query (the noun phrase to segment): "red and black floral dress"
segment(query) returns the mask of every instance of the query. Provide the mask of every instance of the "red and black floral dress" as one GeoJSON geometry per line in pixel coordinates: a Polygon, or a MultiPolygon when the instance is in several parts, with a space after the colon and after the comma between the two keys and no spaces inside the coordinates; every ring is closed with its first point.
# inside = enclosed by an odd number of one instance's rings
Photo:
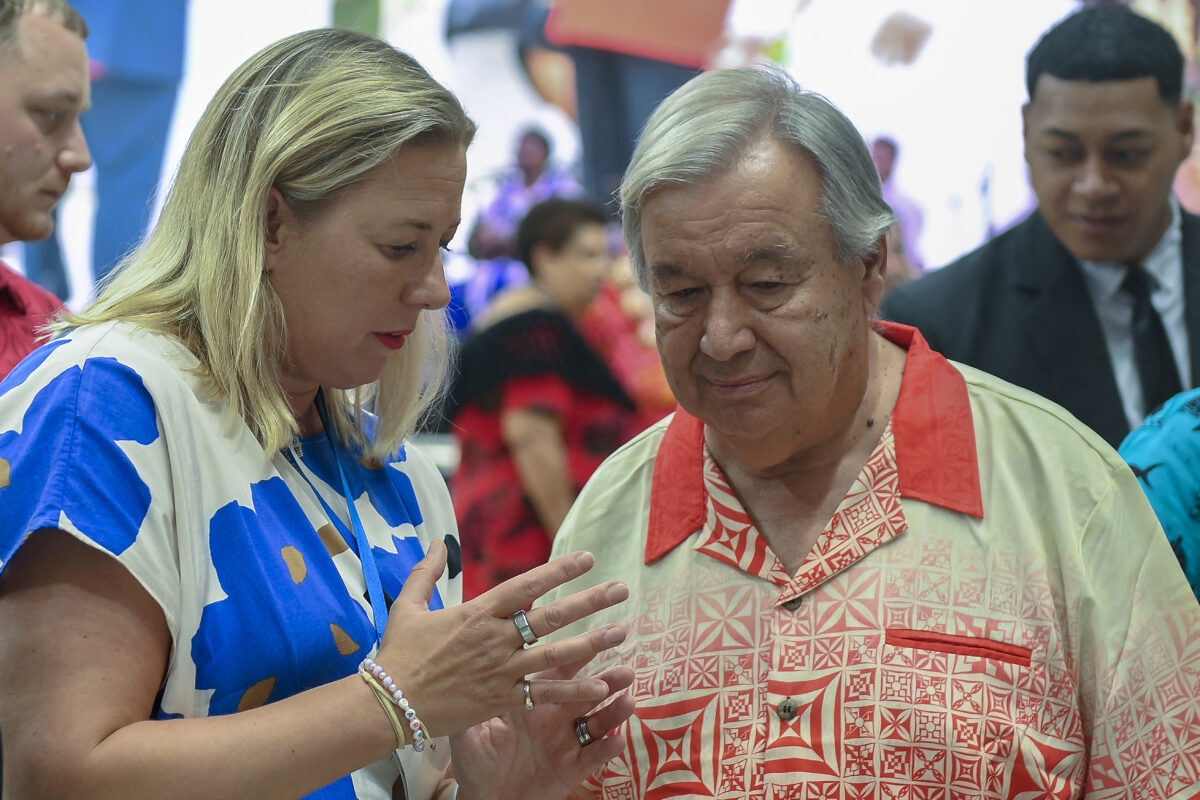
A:
{"type": "Polygon", "coordinates": [[[461,461],[450,482],[463,551],[464,597],[471,597],[548,560],[551,542],[524,491],[515,464],[501,437],[501,414],[506,411],[531,410],[550,415],[559,422],[566,445],[570,475],[577,491],[606,457],[640,430],[636,407],[600,357],[587,344],[568,317],[555,310],[537,308],[502,319],[468,337],[460,353],[458,376],[450,392],[446,416],[461,447],[461,461]]]}

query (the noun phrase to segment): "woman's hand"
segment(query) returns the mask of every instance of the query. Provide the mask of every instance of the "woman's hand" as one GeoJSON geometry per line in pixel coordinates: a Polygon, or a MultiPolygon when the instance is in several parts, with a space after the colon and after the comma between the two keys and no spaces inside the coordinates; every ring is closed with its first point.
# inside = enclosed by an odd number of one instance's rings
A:
{"type": "MultiPolygon", "coordinates": [[[[585,663],[597,654],[618,644],[625,639],[625,629],[613,624],[563,640],[526,648],[512,614],[526,608],[548,591],[586,573],[595,562],[591,553],[567,554],[516,577],[464,604],[436,611],[427,610],[434,586],[446,565],[445,545],[436,541],[423,561],[417,564],[391,609],[390,620],[376,661],[391,674],[432,736],[455,734],[506,712],[525,708],[524,680],[527,675],[543,673],[529,685],[535,707],[562,703],[591,708],[613,692],[605,679],[576,677],[577,669],[562,674],[554,668],[585,663]]],[[[628,588],[615,580],[587,589],[528,612],[527,618],[534,635],[539,638],[628,598],[628,588]]]]}
{"type": "MultiPolygon", "coordinates": [[[[555,800],[566,797],[588,777],[625,748],[625,738],[620,735],[606,735],[631,715],[634,709],[634,699],[627,693],[615,697],[612,702],[586,716],[587,731],[594,741],[582,747],[575,728],[591,707],[585,703],[567,703],[516,710],[468,729],[452,738],[452,768],[459,785],[458,800],[495,797],[520,797],[526,800],[555,800]]],[[[596,677],[606,682],[611,697],[631,685],[634,674],[629,666],[610,667],[596,677]]],[[[539,675],[537,679],[560,679],[574,677],[580,664],[539,675]]]]}

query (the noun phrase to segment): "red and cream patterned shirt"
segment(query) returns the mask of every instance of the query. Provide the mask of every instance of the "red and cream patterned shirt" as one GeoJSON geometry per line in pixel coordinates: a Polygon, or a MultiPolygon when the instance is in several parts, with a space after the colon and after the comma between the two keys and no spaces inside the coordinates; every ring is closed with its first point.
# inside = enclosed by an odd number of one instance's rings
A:
{"type": "Polygon", "coordinates": [[[680,411],[615,453],[586,487],[555,541],[555,552],[590,549],[598,564],[578,585],[617,578],[630,584],[631,600],[609,615],[629,627],[629,639],[594,670],[614,661],[634,666],[637,712],[624,727],[628,749],[596,775],[591,790],[603,798],[693,797],[848,800],[862,798],[959,799],[1200,798],[1200,610],[1131,472],[1101,440],[1049,402],[933,353],[913,329],[887,325],[884,334],[910,349],[899,404],[871,457],[801,567],[789,576],[755,527],[704,446],[703,424],[680,411]]]}

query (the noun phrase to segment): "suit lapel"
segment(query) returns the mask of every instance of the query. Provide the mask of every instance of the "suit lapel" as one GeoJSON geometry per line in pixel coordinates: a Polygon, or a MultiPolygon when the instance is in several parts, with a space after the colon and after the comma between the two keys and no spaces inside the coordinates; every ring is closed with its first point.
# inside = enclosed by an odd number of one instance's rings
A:
{"type": "Polygon", "coordinates": [[[1191,379],[1191,388],[1200,385],[1200,218],[1183,211],[1182,218],[1182,255],[1184,290],[1185,317],[1188,336],[1191,379]]]}
{"type": "Polygon", "coordinates": [[[1035,212],[1023,225],[1022,240],[1013,251],[1028,255],[1013,272],[1013,291],[1027,299],[1022,333],[1039,364],[1030,366],[1031,373],[1038,374],[1051,395],[1109,441],[1120,440],[1128,427],[1102,330],[1080,268],[1074,258],[1054,236],[1039,213],[1035,212]]]}

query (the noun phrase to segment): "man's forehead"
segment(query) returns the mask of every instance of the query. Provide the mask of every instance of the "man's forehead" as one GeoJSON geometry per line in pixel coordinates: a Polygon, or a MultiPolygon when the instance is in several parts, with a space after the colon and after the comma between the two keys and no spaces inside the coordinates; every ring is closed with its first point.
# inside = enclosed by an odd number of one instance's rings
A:
{"type": "Polygon", "coordinates": [[[1100,136],[1129,138],[1154,134],[1174,123],[1178,107],[1163,100],[1159,94],[1156,80],[1151,77],[1112,81],[1069,81],[1044,74],[1039,80],[1034,100],[1025,107],[1025,119],[1031,133],[1064,137],[1100,136]]]}
{"type": "Polygon", "coordinates": [[[1101,81],[1063,79],[1049,74],[1044,74],[1038,78],[1033,97],[1027,107],[1036,112],[1051,113],[1058,112],[1078,114],[1108,111],[1143,112],[1158,112],[1175,106],[1162,98],[1157,80],[1153,76],[1101,81]]]}
{"type": "Polygon", "coordinates": [[[90,92],[89,64],[85,41],[79,34],[65,27],[62,20],[32,10],[23,15],[12,40],[0,45],[0,68],[12,74],[19,74],[22,93],[87,106],[90,92]]]}

